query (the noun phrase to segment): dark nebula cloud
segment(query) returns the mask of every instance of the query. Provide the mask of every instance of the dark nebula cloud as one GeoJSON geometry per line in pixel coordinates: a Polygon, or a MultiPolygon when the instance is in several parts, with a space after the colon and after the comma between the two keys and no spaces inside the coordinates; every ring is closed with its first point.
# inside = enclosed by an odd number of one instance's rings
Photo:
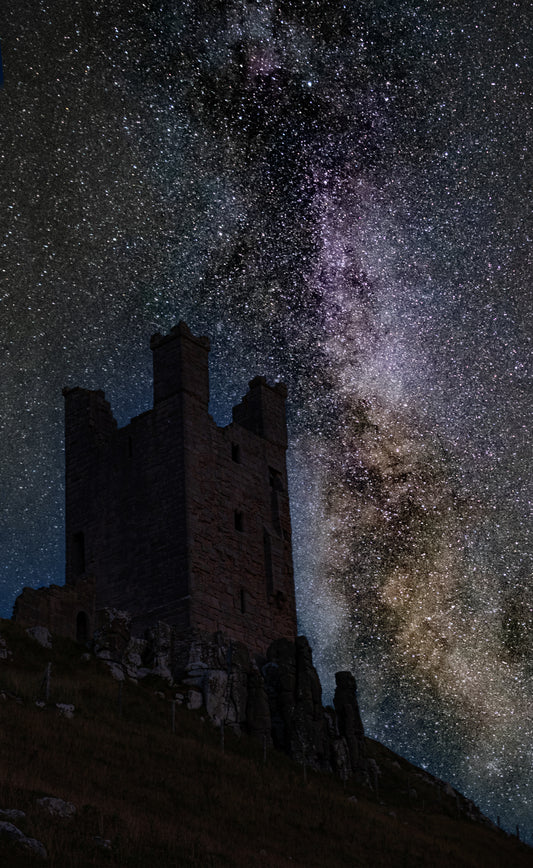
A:
{"type": "Polygon", "coordinates": [[[3,414],[0,422],[2,505],[0,532],[3,613],[6,617],[21,586],[63,581],[62,385],[105,388],[121,423],[150,405],[149,335],[185,318],[194,331],[212,335],[212,413],[222,424],[256,372],[287,381],[290,391],[291,473],[300,627],[311,637],[325,681],[335,668],[355,669],[367,731],[453,783],[510,826],[530,822],[533,725],[531,543],[531,304],[532,224],[531,8],[521,3],[265,2],[50,0],[32,4],[4,0],[0,21],[5,82],[0,94],[0,311],[3,414]]]}

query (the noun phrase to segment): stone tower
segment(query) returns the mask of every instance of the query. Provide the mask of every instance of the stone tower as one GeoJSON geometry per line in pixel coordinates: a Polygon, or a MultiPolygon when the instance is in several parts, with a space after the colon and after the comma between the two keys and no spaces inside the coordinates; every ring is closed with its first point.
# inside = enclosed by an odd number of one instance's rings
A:
{"type": "Polygon", "coordinates": [[[103,392],[79,388],[65,389],[66,509],[66,587],[85,586],[88,579],[96,581],[95,611],[107,606],[130,611],[137,633],[161,620],[182,631],[194,628],[207,632],[224,631],[230,638],[244,642],[251,650],[262,652],[276,637],[294,638],[297,631],[286,464],[287,435],[285,417],[286,388],[281,383],[271,387],[262,376],[252,380],[243,401],[233,409],[233,423],[220,429],[209,414],[208,338],[193,336],[183,321],[166,336],[153,335],[154,406],[119,429],[103,392]]]}

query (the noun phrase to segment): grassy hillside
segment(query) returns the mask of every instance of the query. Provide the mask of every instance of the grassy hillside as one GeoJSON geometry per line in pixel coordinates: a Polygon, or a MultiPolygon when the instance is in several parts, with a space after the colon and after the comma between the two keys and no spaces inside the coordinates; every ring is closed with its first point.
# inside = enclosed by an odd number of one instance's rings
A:
{"type": "MultiPolygon", "coordinates": [[[[26,834],[43,842],[49,854],[48,864],[60,868],[86,868],[105,865],[132,868],[264,866],[318,866],[410,866],[485,866],[533,866],[533,851],[504,833],[458,818],[455,800],[445,798],[412,766],[373,741],[368,746],[383,770],[377,795],[323,775],[308,772],[271,749],[265,759],[262,745],[227,731],[223,750],[219,733],[202,714],[176,707],[175,732],[171,732],[171,689],[163,682],[125,683],[121,691],[101,662],[83,659],[83,647],[55,637],[53,650],[44,649],[11,622],[0,620],[0,632],[13,656],[0,662],[0,808],[25,810],[27,819],[17,824],[26,834]],[[42,796],[54,796],[74,803],[78,811],[72,819],[51,818],[35,802],[42,796]],[[48,661],[52,663],[49,701],[44,708],[36,705],[48,661]],[[56,702],[75,705],[74,717],[68,720],[56,709],[56,702]]],[[[44,864],[38,859],[0,840],[0,864],[9,868],[44,864]]]]}

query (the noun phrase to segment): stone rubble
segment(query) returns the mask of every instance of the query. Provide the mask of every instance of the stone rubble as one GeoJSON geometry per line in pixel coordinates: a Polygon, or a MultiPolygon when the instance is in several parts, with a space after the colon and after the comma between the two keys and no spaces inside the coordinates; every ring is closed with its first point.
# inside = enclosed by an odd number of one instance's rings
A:
{"type": "Polygon", "coordinates": [[[27,629],[26,628],[26,633],[30,636],[43,647],[48,649],[52,649],[52,637],[49,630],[43,626],[38,625],[27,629]]]}
{"type": "Polygon", "coordinates": [[[0,660],[7,660],[12,657],[12,653],[9,649],[7,645],[6,641],[4,637],[0,636],[0,660]]]}
{"type": "Polygon", "coordinates": [[[56,707],[62,716],[68,719],[74,718],[75,706],[71,704],[61,703],[56,703],[56,707]]]}
{"type": "Polygon", "coordinates": [[[18,849],[23,849],[30,852],[44,860],[48,860],[48,855],[46,849],[42,843],[36,839],[27,836],[16,826],[8,822],[0,821],[0,839],[8,842],[18,849]]]}

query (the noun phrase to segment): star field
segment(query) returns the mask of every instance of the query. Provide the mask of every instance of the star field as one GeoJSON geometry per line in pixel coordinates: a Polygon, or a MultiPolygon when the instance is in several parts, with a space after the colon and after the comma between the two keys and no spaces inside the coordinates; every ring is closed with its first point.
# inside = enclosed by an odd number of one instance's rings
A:
{"type": "Polygon", "coordinates": [[[533,595],[531,571],[532,107],[533,10],[530,3],[298,2],[254,2],[51,0],[31,5],[5,0],[0,21],[5,84],[0,93],[0,300],[1,356],[0,479],[2,484],[0,584],[5,618],[22,586],[63,582],[62,385],[105,389],[121,425],[152,403],[148,337],[184,318],[194,332],[211,335],[212,414],[222,425],[256,372],[288,382],[291,488],[300,629],[309,636],[328,693],[333,670],[351,667],[358,680],[363,718],[367,732],[457,786],[491,816],[531,837],[533,595]]]}

